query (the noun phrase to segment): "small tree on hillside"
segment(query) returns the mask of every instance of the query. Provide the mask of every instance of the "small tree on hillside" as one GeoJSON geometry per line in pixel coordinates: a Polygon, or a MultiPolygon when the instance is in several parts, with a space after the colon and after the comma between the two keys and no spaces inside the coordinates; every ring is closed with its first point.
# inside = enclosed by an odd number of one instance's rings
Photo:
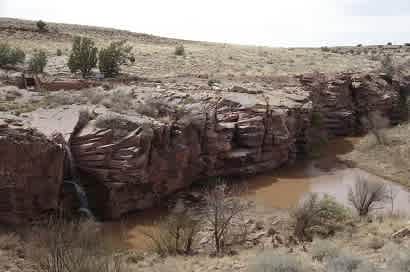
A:
{"type": "Polygon", "coordinates": [[[213,240],[216,252],[219,253],[224,250],[224,248],[228,234],[231,230],[233,221],[241,219],[244,212],[249,209],[249,203],[242,201],[237,197],[240,193],[240,189],[234,187],[229,190],[227,185],[219,181],[217,185],[213,188],[209,188],[205,190],[205,199],[207,207],[207,212],[204,219],[210,224],[213,230],[213,240]]]}
{"type": "Polygon", "coordinates": [[[30,70],[35,73],[43,73],[45,67],[47,63],[47,57],[45,52],[41,50],[35,52],[30,60],[29,65],[30,70]]]}
{"type": "Polygon", "coordinates": [[[40,32],[46,32],[47,30],[47,25],[44,21],[40,20],[36,22],[36,25],[37,27],[40,32]]]}
{"type": "Polygon", "coordinates": [[[104,75],[108,77],[112,77],[118,75],[120,71],[120,66],[130,61],[135,60],[131,54],[132,47],[126,45],[126,41],[113,42],[106,48],[100,50],[98,60],[99,58],[99,69],[104,75]]]}
{"type": "Polygon", "coordinates": [[[97,63],[97,54],[98,50],[94,42],[89,38],[76,36],[73,42],[72,51],[69,58],[68,64],[69,70],[73,73],[80,71],[83,77],[85,77],[90,74],[92,68],[96,67],[97,63]]]}

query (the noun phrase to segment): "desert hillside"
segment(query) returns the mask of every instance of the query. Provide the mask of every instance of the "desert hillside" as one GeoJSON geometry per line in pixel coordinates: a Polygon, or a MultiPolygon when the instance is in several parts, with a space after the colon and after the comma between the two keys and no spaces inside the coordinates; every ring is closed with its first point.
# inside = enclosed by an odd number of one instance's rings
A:
{"type": "Polygon", "coordinates": [[[134,64],[126,67],[125,72],[132,73],[142,77],[160,78],[182,76],[190,76],[195,77],[202,76],[217,79],[222,79],[226,78],[241,81],[256,77],[268,79],[310,72],[336,73],[341,72],[367,72],[380,69],[380,61],[384,54],[393,54],[395,59],[401,63],[410,57],[410,47],[397,45],[389,46],[383,45],[342,47],[326,48],[326,43],[323,44],[324,48],[276,48],[188,41],[171,39],[112,29],[74,25],[48,23],[50,31],[46,33],[40,33],[36,31],[35,22],[15,19],[0,18],[0,39],[8,42],[13,45],[17,45],[29,53],[36,49],[43,49],[47,51],[49,58],[49,64],[46,71],[52,74],[68,72],[64,64],[71,48],[73,35],[83,35],[94,39],[98,46],[104,46],[112,41],[126,39],[133,46],[133,50],[136,60],[134,64]],[[182,58],[174,56],[175,47],[178,43],[185,46],[186,56],[182,58]],[[60,57],[56,56],[56,49],[61,49],[64,54],[60,57]]]}

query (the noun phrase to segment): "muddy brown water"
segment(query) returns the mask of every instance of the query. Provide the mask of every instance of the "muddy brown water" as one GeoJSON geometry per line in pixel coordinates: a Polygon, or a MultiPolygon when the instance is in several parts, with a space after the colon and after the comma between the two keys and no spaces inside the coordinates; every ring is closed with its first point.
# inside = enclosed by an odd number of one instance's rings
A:
{"type": "MultiPolygon", "coordinates": [[[[373,180],[385,183],[394,196],[394,200],[385,204],[384,209],[376,211],[401,213],[400,214],[410,215],[410,192],[401,186],[356,168],[350,168],[337,159],[337,155],[350,152],[353,148],[354,143],[358,141],[358,138],[345,138],[330,142],[323,151],[320,160],[302,161],[298,162],[291,166],[287,166],[264,174],[244,179],[247,186],[246,198],[253,200],[258,207],[264,207],[268,210],[275,209],[287,209],[295,207],[308,193],[317,193],[320,195],[328,195],[333,197],[339,202],[349,207],[348,197],[349,189],[354,186],[358,176],[363,176],[371,178],[373,180]]],[[[130,217],[126,220],[120,223],[105,223],[105,226],[113,240],[116,240],[119,235],[125,234],[125,238],[127,245],[135,249],[146,249],[149,245],[149,239],[141,232],[151,231],[155,231],[157,222],[168,213],[166,210],[157,208],[145,211],[130,217]]]]}

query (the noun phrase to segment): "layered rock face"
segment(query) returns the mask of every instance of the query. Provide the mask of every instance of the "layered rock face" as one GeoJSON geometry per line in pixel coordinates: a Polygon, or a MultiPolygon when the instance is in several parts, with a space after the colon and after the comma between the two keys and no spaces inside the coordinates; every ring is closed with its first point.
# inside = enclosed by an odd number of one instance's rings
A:
{"type": "Polygon", "coordinates": [[[290,162],[302,154],[318,135],[315,131],[327,136],[343,136],[352,135],[361,129],[359,117],[375,110],[380,111],[384,116],[393,118],[399,100],[398,91],[399,87],[380,76],[342,74],[332,78],[322,76],[305,76],[301,78],[301,85],[259,92],[243,92],[221,91],[216,95],[204,97],[202,93],[189,95],[177,92],[161,93],[154,93],[155,105],[168,105],[160,116],[150,117],[145,114],[130,113],[124,114],[100,113],[98,117],[89,121],[71,140],[71,147],[79,170],[88,177],[87,189],[94,198],[94,208],[101,211],[104,218],[117,218],[130,211],[141,209],[151,206],[158,199],[190,185],[196,180],[211,177],[253,174],[273,169],[290,162]],[[321,122],[320,127],[313,128],[315,114],[320,114],[321,122]],[[190,109],[176,117],[177,108],[181,105],[190,109]]]}
{"type": "Polygon", "coordinates": [[[37,218],[58,208],[60,192],[60,188],[62,184],[63,174],[64,153],[58,145],[49,140],[43,135],[33,129],[13,128],[3,124],[0,129],[0,222],[8,224],[21,224],[37,218]]]}
{"type": "MultiPolygon", "coordinates": [[[[63,194],[64,153],[61,147],[47,138],[57,129],[71,148],[75,166],[80,174],[94,211],[103,218],[117,218],[129,212],[150,207],[159,199],[188,186],[197,180],[223,176],[246,175],[258,173],[279,167],[302,156],[321,138],[352,135],[363,130],[360,118],[375,110],[395,123],[399,121],[398,110],[404,85],[390,80],[382,75],[364,75],[342,74],[331,77],[319,74],[301,76],[299,82],[280,87],[271,87],[267,82],[249,83],[243,87],[222,86],[204,88],[204,82],[175,84],[143,82],[133,88],[127,108],[117,107],[116,113],[103,105],[95,106],[89,116],[79,115],[80,106],[75,106],[38,110],[17,126],[0,125],[0,221],[10,223],[20,223],[55,209],[68,198],[63,194]],[[28,128],[35,127],[44,134],[28,128]]],[[[66,206],[74,206],[72,199],[66,206]]]]}
{"type": "MultiPolygon", "coordinates": [[[[178,120],[169,120],[153,119],[137,115],[101,115],[98,120],[92,120],[77,136],[72,138],[71,145],[78,168],[84,173],[94,178],[92,184],[88,183],[89,191],[98,197],[93,201],[98,203],[96,208],[103,211],[103,217],[116,218],[127,212],[151,206],[156,199],[188,186],[194,181],[202,178],[224,176],[251,174],[278,167],[293,158],[295,140],[287,124],[287,111],[274,111],[261,99],[241,94],[234,97],[226,97],[212,103],[198,103],[185,115],[178,120]],[[238,103],[236,99],[255,100],[248,106],[238,103]],[[98,129],[102,119],[106,128],[98,129]]],[[[180,101],[167,101],[169,105],[180,101]]]]}

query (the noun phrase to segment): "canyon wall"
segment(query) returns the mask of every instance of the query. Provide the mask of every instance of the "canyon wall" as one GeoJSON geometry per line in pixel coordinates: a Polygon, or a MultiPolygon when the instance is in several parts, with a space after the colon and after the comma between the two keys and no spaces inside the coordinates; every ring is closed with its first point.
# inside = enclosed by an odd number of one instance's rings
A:
{"type": "MultiPolygon", "coordinates": [[[[408,85],[390,80],[383,75],[340,74],[332,77],[319,74],[301,75],[297,84],[276,88],[263,84],[252,87],[216,88],[212,91],[190,86],[171,88],[165,85],[154,88],[137,90],[133,97],[146,101],[144,105],[149,109],[116,113],[106,109],[98,109],[83,118],[73,118],[78,121],[77,125],[70,125],[71,134],[64,132],[74,158],[74,165],[79,172],[93,209],[102,218],[116,219],[129,212],[150,207],[159,199],[188,186],[197,180],[225,176],[250,175],[277,168],[307,154],[323,138],[353,135],[364,130],[360,119],[372,111],[379,111],[394,124],[400,121],[400,98],[408,85]]],[[[64,152],[60,145],[50,140],[38,130],[0,123],[0,221],[15,224],[38,217],[59,208],[63,198],[64,152]]],[[[41,122],[49,125],[45,116],[41,122]]]]}
{"type": "Polygon", "coordinates": [[[317,141],[318,135],[325,137],[348,136],[362,130],[360,119],[372,111],[380,111],[385,117],[396,120],[399,97],[399,86],[377,75],[361,75],[343,74],[330,79],[322,75],[305,75],[300,78],[300,85],[259,92],[239,88],[219,92],[210,99],[192,95],[187,103],[178,92],[157,95],[155,105],[167,105],[169,111],[163,116],[154,118],[141,114],[114,115],[110,113],[101,114],[97,119],[90,120],[81,131],[72,138],[71,145],[77,166],[86,177],[86,185],[90,194],[94,196],[95,209],[99,210],[104,218],[119,218],[122,214],[151,206],[158,199],[188,186],[197,180],[205,178],[254,174],[276,168],[291,162],[308,151],[310,146],[317,141]],[[173,116],[176,107],[181,104],[189,106],[189,111],[177,117],[173,116]],[[320,115],[320,121],[316,125],[312,120],[316,114],[320,115]]]}

